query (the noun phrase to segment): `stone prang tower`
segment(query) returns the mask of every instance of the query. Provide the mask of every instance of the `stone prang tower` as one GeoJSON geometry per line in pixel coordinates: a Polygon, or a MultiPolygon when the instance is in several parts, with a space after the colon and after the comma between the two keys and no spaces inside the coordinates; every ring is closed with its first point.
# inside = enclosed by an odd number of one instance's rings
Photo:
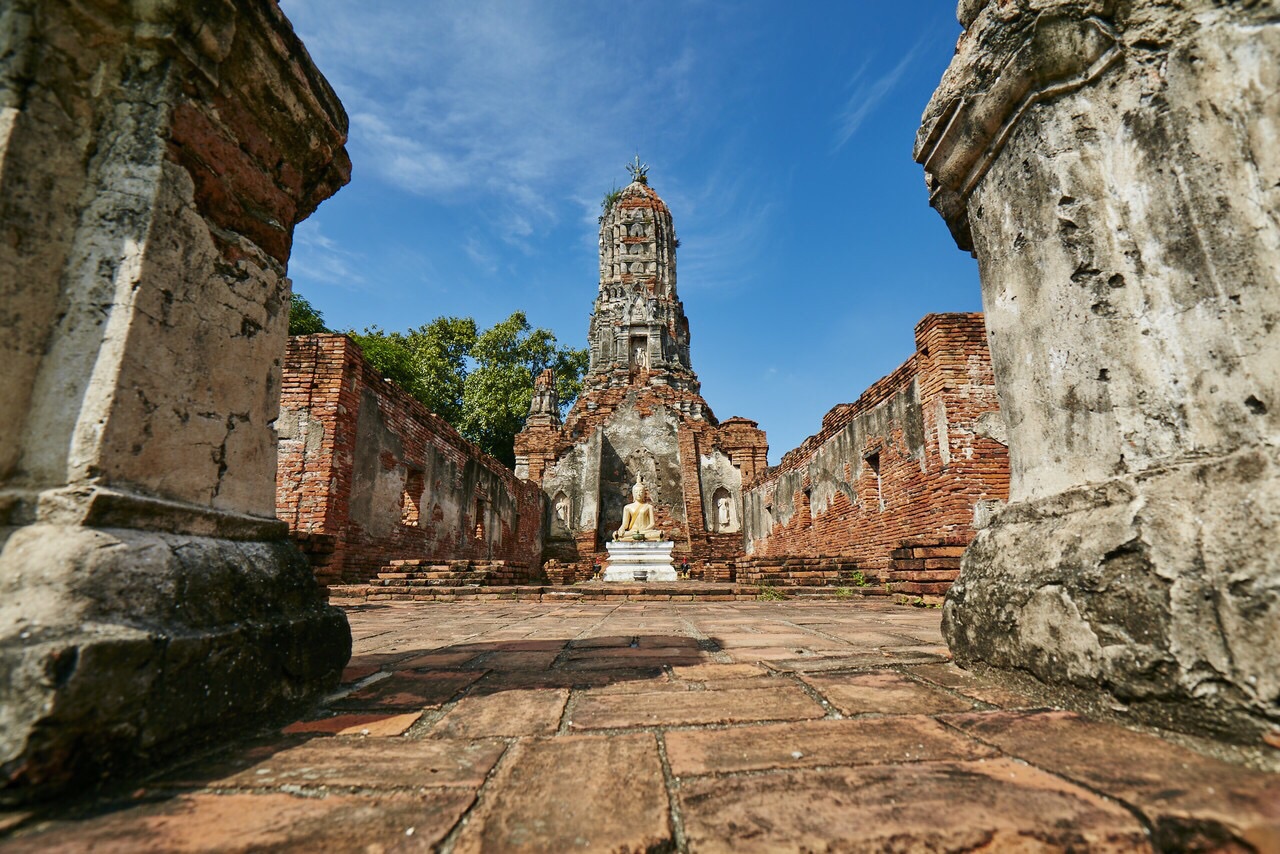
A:
{"type": "Polygon", "coordinates": [[[676,235],[670,210],[648,183],[647,168],[637,160],[629,169],[634,181],[607,200],[601,220],[599,287],[588,329],[589,365],[582,392],[561,426],[548,416],[538,396],[526,426],[516,440],[517,475],[540,484],[549,502],[545,527],[546,557],[590,566],[618,524],[632,484],[641,479],[648,485],[660,528],[676,543],[676,556],[697,562],[741,553],[741,488],[767,466],[767,439],[754,422],[737,417],[720,424],[700,393],[700,384],[691,366],[689,324],[676,290],[676,235]]]}
{"type": "Polygon", "coordinates": [[[615,197],[602,216],[599,241],[600,261],[600,286],[588,333],[590,356],[587,384],[592,389],[614,388],[640,385],[665,386],[690,395],[681,411],[690,417],[714,419],[698,395],[699,385],[690,363],[689,325],[676,290],[676,249],[678,245],[669,208],[649,185],[642,166],[632,166],[635,180],[615,197]]]}

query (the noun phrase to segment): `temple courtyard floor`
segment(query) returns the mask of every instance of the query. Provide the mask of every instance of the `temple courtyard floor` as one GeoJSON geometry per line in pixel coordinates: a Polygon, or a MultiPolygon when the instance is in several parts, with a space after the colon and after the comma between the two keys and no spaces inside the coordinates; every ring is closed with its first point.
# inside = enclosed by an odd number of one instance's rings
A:
{"type": "Polygon", "coordinates": [[[0,813],[0,849],[15,851],[188,851],[295,850],[594,851],[1236,850],[1280,851],[1280,775],[1212,757],[1197,744],[1045,707],[1038,697],[954,667],[942,642],[939,610],[857,598],[853,601],[368,603],[348,608],[356,648],[340,689],[306,720],[198,755],[128,790],[32,811],[0,813]]]}

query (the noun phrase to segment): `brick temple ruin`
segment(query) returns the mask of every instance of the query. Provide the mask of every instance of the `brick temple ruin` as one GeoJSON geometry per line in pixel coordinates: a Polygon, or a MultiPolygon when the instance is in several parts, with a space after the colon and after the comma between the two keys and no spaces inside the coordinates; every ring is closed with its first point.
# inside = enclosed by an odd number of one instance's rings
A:
{"type": "Polygon", "coordinates": [[[284,364],[276,509],[335,596],[380,599],[440,598],[452,587],[575,583],[596,575],[635,481],[649,485],[658,525],[676,544],[675,559],[694,580],[805,588],[858,587],[867,592],[941,596],[957,576],[961,555],[985,517],[1007,497],[1008,467],[981,314],[930,314],[916,328],[916,353],[859,397],[828,412],[820,431],[769,468],[767,438],[754,421],[736,416],[719,423],[703,396],[691,362],[690,327],[676,288],[676,238],[671,212],[640,169],[600,218],[600,283],[588,329],[589,362],[582,392],[563,421],[550,369],[535,379],[530,413],[516,441],[515,475],[370,367],[353,341],[337,334],[292,338],[284,364]]]}
{"type": "Polygon", "coordinates": [[[767,465],[767,440],[754,421],[736,417],[720,424],[702,396],[690,353],[690,326],[677,292],[675,232],[670,210],[650,185],[643,168],[635,168],[634,179],[603,213],[599,230],[600,282],[588,330],[589,363],[581,393],[562,424],[554,400],[537,395],[528,425],[516,438],[517,474],[540,486],[550,508],[546,550],[551,558],[591,565],[605,556],[604,546],[620,522],[632,485],[641,479],[649,486],[657,527],[676,543],[676,561],[728,560],[740,553],[743,485],[767,465]]]}
{"type": "Polygon", "coordinates": [[[675,282],[675,238],[668,210],[643,180],[629,186],[601,224],[601,278],[588,387],[563,424],[545,377],[521,443],[521,477],[507,474],[371,373],[344,338],[295,341],[285,379],[283,502],[274,476],[289,286],[286,274],[294,227],[349,179],[345,111],[274,2],[160,3],[24,0],[6,6],[0,33],[0,285],[6,293],[0,399],[0,803],[20,803],[131,774],[214,740],[298,713],[335,686],[352,647],[345,613],[330,606],[280,512],[329,580],[356,580],[384,561],[458,559],[460,575],[552,558],[579,569],[597,556],[627,479],[653,477],[664,526],[708,578],[739,571],[770,584],[794,571],[852,583],[856,572],[944,572],[975,528],[943,615],[955,661],[1079,705],[1228,740],[1251,742],[1280,723],[1280,442],[1280,99],[1280,32],[1272,3],[1104,0],[961,0],[958,53],[926,111],[916,148],[935,207],[980,266],[989,357],[981,348],[976,316],[932,315],[918,329],[916,355],[855,402],[832,410],[818,434],[768,470],[764,434],[745,418],[717,422],[700,395],[675,282]],[[1008,445],[1008,505],[999,466],[1008,445]]]}
{"type": "Polygon", "coordinates": [[[436,581],[471,582],[482,576],[490,583],[522,583],[538,572],[542,548],[542,504],[537,488],[516,478],[508,468],[461,437],[455,429],[369,365],[355,341],[336,333],[291,337],[285,358],[278,432],[276,510],[316,569],[317,579],[330,586],[369,581],[381,571],[399,574],[417,572],[436,581]]]}

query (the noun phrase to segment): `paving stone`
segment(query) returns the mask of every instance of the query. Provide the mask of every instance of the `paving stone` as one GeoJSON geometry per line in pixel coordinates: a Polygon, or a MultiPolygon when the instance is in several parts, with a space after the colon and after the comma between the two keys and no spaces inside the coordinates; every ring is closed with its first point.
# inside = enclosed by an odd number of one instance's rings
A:
{"type": "Polygon", "coordinates": [[[340,735],[360,735],[384,737],[401,735],[411,727],[421,716],[421,711],[395,715],[381,714],[355,714],[339,715],[308,721],[300,721],[285,727],[282,731],[285,735],[308,733],[340,735]]]}
{"type": "Polygon", "coordinates": [[[1143,827],[1126,810],[1086,790],[1012,760],[999,758],[966,762],[939,762],[829,770],[799,770],[730,778],[702,778],[682,783],[678,795],[689,849],[700,852],[845,851],[1041,851],[1045,850],[1150,851],[1143,827]]]}
{"type": "Polygon", "coordinates": [[[572,653],[563,666],[567,669],[593,669],[645,665],[689,666],[708,661],[710,657],[696,648],[624,648],[612,647],[587,650],[572,653]]]}
{"type": "Polygon", "coordinates": [[[824,717],[824,709],[797,686],[785,685],[775,688],[647,693],[620,695],[585,693],[575,701],[571,716],[571,728],[577,730],[646,726],[725,723],[757,721],[798,720],[824,717]]]}
{"type": "Polygon", "coordinates": [[[460,667],[478,656],[475,651],[438,651],[414,657],[396,664],[397,669],[402,671],[460,667]]]}
{"type": "Polygon", "coordinates": [[[816,673],[834,671],[882,669],[886,667],[930,663],[946,663],[950,657],[934,653],[921,652],[918,648],[885,648],[874,652],[818,656],[769,661],[768,666],[773,669],[799,673],[816,673]]]}
{"type": "Polygon", "coordinates": [[[471,790],[438,790],[425,793],[398,793],[373,796],[333,795],[323,798],[306,798],[277,793],[220,795],[193,793],[78,822],[56,821],[33,836],[30,830],[4,843],[6,852],[93,852],[127,854],[138,852],[244,852],[269,850],[328,851],[430,851],[440,842],[475,799],[471,790]]]}
{"type": "Polygon", "coordinates": [[[478,787],[506,747],[500,740],[445,741],[441,740],[316,738],[265,756],[255,756],[256,761],[226,776],[208,776],[201,783],[208,788],[273,788],[288,784],[319,789],[360,788],[383,789],[453,786],[478,787]]]}
{"type": "Polygon", "coordinates": [[[581,671],[556,670],[525,672],[492,671],[486,674],[469,689],[468,696],[499,691],[551,688],[608,688],[612,691],[636,693],[650,690],[655,683],[667,682],[665,671],[658,667],[589,670],[581,671]]]}
{"type": "Polygon", "coordinates": [[[432,737],[457,738],[476,738],[492,736],[518,737],[554,734],[558,729],[562,713],[570,694],[569,689],[511,690],[465,697],[431,729],[432,737]]]}
{"type": "Polygon", "coordinates": [[[577,736],[521,741],[512,750],[458,838],[455,853],[520,850],[558,852],[574,850],[632,852],[674,850],[674,842],[668,816],[668,804],[656,741],[651,734],[635,734],[607,737],[577,736]]]}
{"type": "Polygon", "coordinates": [[[676,731],[665,733],[666,750],[673,774],[679,777],[746,771],[823,766],[842,766],[946,760],[969,760],[996,755],[994,750],[956,733],[928,716],[900,716],[865,720],[822,720],[705,730],[676,731]]]}
{"type": "Polygon", "coordinates": [[[770,675],[770,670],[751,664],[731,664],[705,663],[697,665],[672,667],[672,673],[675,678],[688,681],[705,681],[770,675]]]}
{"type": "Polygon", "coordinates": [[[897,672],[883,670],[877,672],[824,675],[805,674],[802,679],[825,697],[844,715],[871,714],[932,714],[942,712],[971,710],[974,704],[915,681],[897,672]]]}
{"type": "Polygon", "coordinates": [[[551,667],[560,653],[556,649],[547,651],[498,651],[478,657],[466,666],[470,669],[486,669],[512,671],[545,670],[551,667]]]}
{"type": "Polygon", "coordinates": [[[370,663],[345,667],[340,680],[342,684],[349,684],[357,682],[364,678],[378,672],[381,669],[379,665],[370,663]]]}
{"type": "Polygon", "coordinates": [[[422,672],[408,670],[395,672],[389,677],[365,687],[334,703],[333,709],[363,709],[367,708],[390,709],[420,709],[445,703],[461,690],[481,677],[481,672],[434,671],[422,672]]]}
{"type": "Polygon", "coordinates": [[[1169,850],[1207,850],[1245,841],[1261,851],[1280,851],[1280,775],[1263,773],[1212,759],[1156,737],[1107,724],[1090,721],[1070,712],[992,712],[945,716],[942,720],[1033,764],[1078,781],[1136,807],[1151,820],[1157,847],[1169,850]]]}
{"type": "Polygon", "coordinates": [[[611,647],[630,647],[635,635],[609,635],[574,639],[570,645],[575,649],[604,648],[611,647]]]}
{"type": "Polygon", "coordinates": [[[988,704],[1005,708],[1017,709],[1036,708],[1044,705],[1043,700],[1026,693],[1000,684],[989,678],[962,669],[951,663],[911,665],[908,672],[936,684],[950,688],[988,704]]]}

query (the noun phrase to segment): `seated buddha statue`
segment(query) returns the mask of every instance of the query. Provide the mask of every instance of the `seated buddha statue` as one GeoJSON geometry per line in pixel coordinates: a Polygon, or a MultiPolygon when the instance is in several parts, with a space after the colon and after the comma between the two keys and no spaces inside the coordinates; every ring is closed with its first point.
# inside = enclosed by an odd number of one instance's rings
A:
{"type": "Polygon", "coordinates": [[[655,528],[653,507],[649,502],[648,490],[643,482],[637,482],[632,489],[633,502],[624,507],[622,523],[614,535],[614,540],[639,540],[654,541],[661,540],[661,532],[655,528]]]}

